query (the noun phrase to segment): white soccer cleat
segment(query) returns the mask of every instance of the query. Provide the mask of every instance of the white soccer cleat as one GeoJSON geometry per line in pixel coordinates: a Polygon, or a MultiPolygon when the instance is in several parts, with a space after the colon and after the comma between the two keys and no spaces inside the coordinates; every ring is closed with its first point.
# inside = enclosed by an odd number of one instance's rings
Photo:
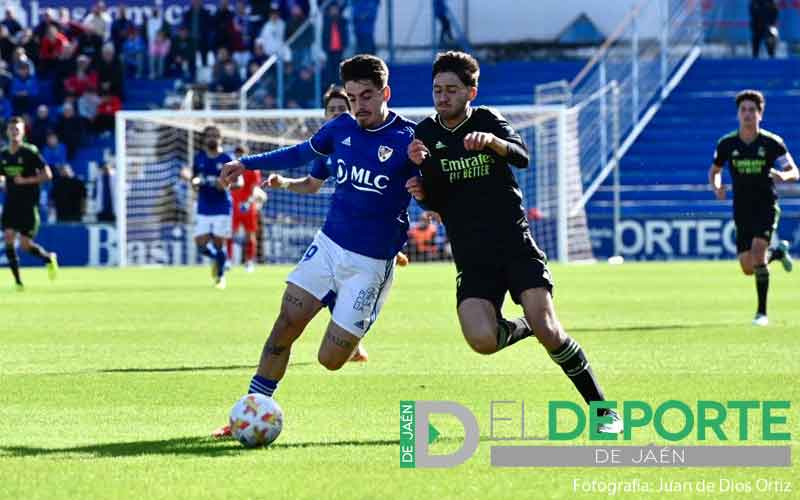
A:
{"type": "Polygon", "coordinates": [[[769,322],[767,315],[761,314],[757,314],[751,323],[755,326],[764,327],[768,326],[769,322]]]}
{"type": "Polygon", "coordinates": [[[783,267],[786,272],[791,272],[793,268],[793,262],[791,256],[789,252],[789,242],[786,240],[781,240],[778,245],[776,249],[783,251],[783,256],[780,260],[783,267]]]}
{"type": "Polygon", "coordinates": [[[226,280],[224,276],[217,278],[215,285],[214,286],[216,289],[223,290],[226,288],[226,280]]]}
{"type": "Polygon", "coordinates": [[[600,424],[598,427],[598,433],[613,434],[618,434],[622,433],[624,429],[624,425],[622,420],[619,416],[616,411],[610,409],[604,411],[604,416],[611,416],[612,422],[600,424]]]}
{"type": "Polygon", "coordinates": [[[255,270],[255,265],[253,261],[247,261],[247,263],[245,265],[245,272],[250,273],[254,272],[255,270]]]}

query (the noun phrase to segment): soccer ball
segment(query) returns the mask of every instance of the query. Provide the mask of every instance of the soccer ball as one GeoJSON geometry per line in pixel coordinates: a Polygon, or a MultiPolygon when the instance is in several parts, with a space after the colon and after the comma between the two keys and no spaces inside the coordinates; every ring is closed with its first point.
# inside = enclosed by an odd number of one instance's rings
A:
{"type": "Polygon", "coordinates": [[[229,421],[233,437],[239,441],[244,447],[253,448],[267,446],[277,439],[282,429],[283,421],[283,411],[275,400],[262,394],[248,394],[236,402],[231,411],[229,421]]]}

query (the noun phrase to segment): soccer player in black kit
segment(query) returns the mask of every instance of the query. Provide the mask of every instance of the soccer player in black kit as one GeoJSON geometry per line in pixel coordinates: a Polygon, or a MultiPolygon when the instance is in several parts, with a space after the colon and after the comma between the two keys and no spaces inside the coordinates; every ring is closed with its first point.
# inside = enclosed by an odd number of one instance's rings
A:
{"type": "MultiPolygon", "coordinates": [[[[587,403],[606,399],[582,349],[575,340],[568,336],[557,319],[551,295],[553,284],[544,253],[534,243],[522,205],[522,195],[510,167],[527,168],[529,159],[526,147],[521,137],[499,113],[487,107],[470,107],[477,94],[479,67],[477,61],[467,53],[451,51],[438,56],[433,66],[433,97],[437,114],[420,122],[415,129],[415,139],[409,146],[409,158],[421,168],[422,180],[412,179],[406,184],[409,191],[424,207],[439,213],[446,228],[457,270],[457,313],[465,340],[479,354],[492,354],[533,334],[547,350],[553,360],[561,366],[587,403]],[[523,308],[524,317],[511,321],[502,318],[501,309],[506,291],[523,308]]],[[[599,432],[618,433],[622,431],[622,421],[614,410],[600,410],[605,422],[598,427],[599,432]]]]}
{"type": "Polygon", "coordinates": [[[41,259],[47,266],[50,279],[54,280],[58,269],[56,253],[49,253],[33,241],[39,225],[38,205],[40,192],[39,185],[50,180],[52,173],[36,147],[25,142],[25,124],[22,118],[16,116],[10,118],[7,124],[8,146],[0,150],[0,176],[5,179],[6,198],[3,209],[2,222],[6,256],[18,290],[24,290],[19,271],[19,263],[15,247],[15,240],[19,234],[21,247],[29,253],[41,259]]]}
{"type": "Polygon", "coordinates": [[[761,128],[760,123],[763,117],[765,100],[760,92],[753,90],[745,90],[737,94],[736,101],[739,129],[724,136],[718,141],[712,165],[709,170],[709,183],[717,198],[724,201],[726,194],[721,175],[724,165],[729,163],[733,186],[733,209],[738,257],[742,271],[745,275],[755,275],[758,305],[753,324],[757,326],[768,326],[767,297],[769,285],[769,271],[767,264],[775,260],[781,260],[785,271],[792,271],[792,262],[788,252],[788,242],[782,240],[775,249],[768,251],[770,241],[777,227],[780,213],[775,182],[797,181],[800,176],[796,165],[786,147],[782,138],[761,128]]]}

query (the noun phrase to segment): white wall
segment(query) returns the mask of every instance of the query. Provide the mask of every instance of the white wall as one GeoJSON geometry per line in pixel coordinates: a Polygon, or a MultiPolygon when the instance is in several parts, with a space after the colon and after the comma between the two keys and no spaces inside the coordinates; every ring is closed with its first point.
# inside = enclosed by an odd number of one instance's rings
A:
{"type": "MultiPolygon", "coordinates": [[[[468,30],[470,41],[474,44],[512,42],[524,40],[547,41],[554,39],[572,20],[582,13],[586,13],[599,29],[606,35],[610,35],[633,7],[644,0],[449,0],[449,4],[463,28],[465,15],[464,5],[468,4],[468,30]]],[[[401,45],[430,45],[431,40],[432,20],[431,0],[394,0],[394,33],[395,43],[401,45]]],[[[654,36],[657,32],[657,2],[666,0],[651,0],[653,14],[641,19],[640,28],[644,37],[654,36]]],[[[382,0],[376,30],[376,39],[379,44],[386,44],[386,11],[389,0],[382,0]]]]}

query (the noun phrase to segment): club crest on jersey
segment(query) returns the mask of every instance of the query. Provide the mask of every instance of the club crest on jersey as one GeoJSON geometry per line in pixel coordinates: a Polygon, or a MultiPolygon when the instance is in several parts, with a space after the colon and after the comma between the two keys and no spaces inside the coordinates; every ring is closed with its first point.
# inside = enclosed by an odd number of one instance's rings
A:
{"type": "Polygon", "coordinates": [[[378,157],[381,162],[385,162],[386,161],[391,157],[393,153],[393,149],[386,146],[381,145],[378,150],[378,157]]]}

